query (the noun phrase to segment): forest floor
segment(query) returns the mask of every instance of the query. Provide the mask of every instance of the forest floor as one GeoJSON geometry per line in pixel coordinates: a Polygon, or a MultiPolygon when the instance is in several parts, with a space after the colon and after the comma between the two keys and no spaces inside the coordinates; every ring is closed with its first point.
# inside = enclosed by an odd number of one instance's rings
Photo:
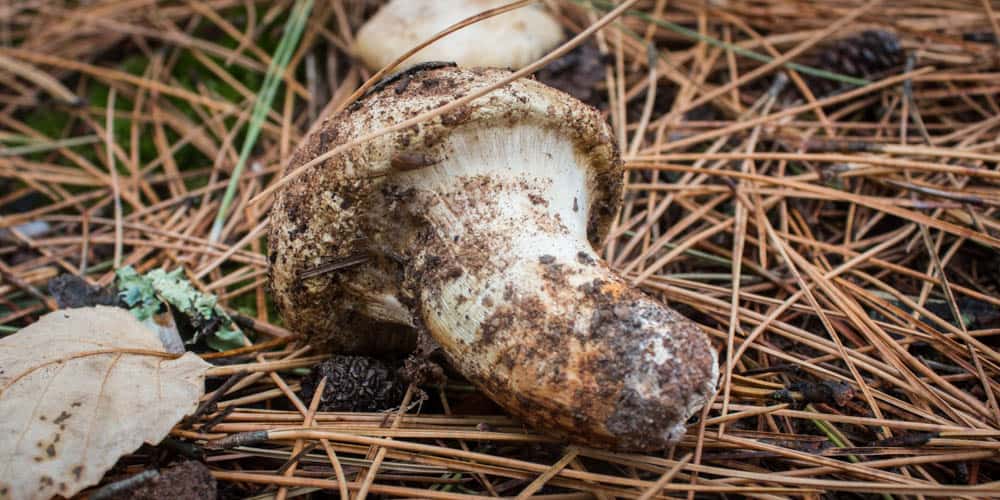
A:
{"type": "MultiPolygon", "coordinates": [[[[13,334],[68,299],[50,280],[66,273],[100,288],[115,284],[117,269],[179,269],[197,290],[213,295],[253,339],[251,346],[218,351],[199,343],[192,348],[213,365],[202,412],[175,427],[167,441],[126,455],[104,478],[102,486],[191,459],[207,465],[222,498],[377,496],[435,498],[534,495],[544,498],[789,497],[832,498],[987,497],[1000,495],[1000,215],[1000,3],[991,0],[911,1],[718,0],[545,1],[570,36],[604,21],[607,25],[535,74],[536,78],[572,94],[604,113],[622,150],[626,171],[624,204],[600,253],[616,271],[703,326],[720,354],[720,389],[675,447],[652,454],[618,453],[560,443],[517,422],[451,369],[444,384],[402,385],[390,406],[317,412],[310,370],[326,359],[284,326],[269,297],[266,229],[273,196],[257,196],[277,183],[294,149],[318,119],[347,106],[353,93],[373,76],[349,54],[357,30],[382,2],[374,0],[279,1],[194,0],[186,2],[12,2],[0,7],[0,336],[13,334]],[[312,421],[325,435],[288,433],[223,450],[208,444],[243,432],[301,428],[312,421]],[[624,15],[604,17],[625,2],[624,15]]],[[[387,384],[400,360],[387,360],[358,383],[387,384]]],[[[343,378],[369,360],[340,360],[323,368],[343,378]]]]}

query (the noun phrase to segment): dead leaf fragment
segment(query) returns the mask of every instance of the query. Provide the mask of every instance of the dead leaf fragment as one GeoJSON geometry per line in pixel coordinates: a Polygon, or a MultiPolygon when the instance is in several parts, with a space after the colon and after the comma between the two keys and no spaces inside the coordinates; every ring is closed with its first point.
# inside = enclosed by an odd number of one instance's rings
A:
{"type": "Polygon", "coordinates": [[[193,411],[204,392],[204,374],[209,365],[190,352],[180,357],[167,353],[156,335],[122,308],[98,307],[60,310],[46,315],[34,324],[0,340],[0,448],[0,499],[43,499],[58,495],[68,497],[97,482],[119,457],[136,449],[144,442],[157,444],[183,416],[193,411]]]}

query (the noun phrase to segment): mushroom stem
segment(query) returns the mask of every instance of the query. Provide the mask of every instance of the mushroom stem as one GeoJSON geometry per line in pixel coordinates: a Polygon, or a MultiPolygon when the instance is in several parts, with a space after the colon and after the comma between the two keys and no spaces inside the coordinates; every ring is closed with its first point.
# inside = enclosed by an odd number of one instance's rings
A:
{"type": "Polygon", "coordinates": [[[551,131],[533,125],[458,132],[449,138],[445,158],[434,167],[401,174],[397,183],[417,188],[410,210],[428,222],[407,271],[407,283],[424,325],[462,372],[500,404],[533,425],[562,433],[576,429],[593,443],[632,449],[659,449],[682,436],[686,419],[712,394],[717,376],[714,350],[693,323],[626,284],[596,255],[587,239],[589,188],[585,159],[573,144],[551,131]]]}

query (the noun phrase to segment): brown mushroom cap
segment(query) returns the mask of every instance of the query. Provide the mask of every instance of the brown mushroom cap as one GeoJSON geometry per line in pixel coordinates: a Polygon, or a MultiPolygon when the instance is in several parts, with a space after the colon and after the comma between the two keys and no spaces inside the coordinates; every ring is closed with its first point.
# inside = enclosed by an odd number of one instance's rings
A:
{"type": "MultiPolygon", "coordinates": [[[[406,60],[401,67],[429,61],[454,61],[460,66],[475,67],[494,67],[518,69],[536,60],[563,40],[562,26],[539,6],[531,5],[480,21],[451,34],[423,49],[406,60]]],[[[505,5],[508,0],[392,0],[378,11],[358,32],[353,50],[367,67],[374,71],[388,65],[411,48],[427,40],[440,31],[457,22],[487,10],[505,5]]]]}
{"type": "MultiPolygon", "coordinates": [[[[516,80],[454,111],[353,148],[300,175],[281,191],[271,216],[270,250],[272,291],[285,321],[316,344],[338,352],[370,352],[401,344],[406,330],[430,333],[461,372],[505,408],[535,426],[582,443],[628,449],[660,449],[683,433],[685,421],[714,391],[717,368],[714,351],[699,327],[626,284],[593,252],[605,236],[621,198],[622,164],[608,128],[596,110],[533,80],[516,80]]],[[[448,68],[412,71],[382,85],[356,107],[328,120],[298,148],[289,167],[295,169],[337,145],[438,107],[510,76],[506,70],[448,68]]]]}
{"type": "MultiPolygon", "coordinates": [[[[579,206],[589,217],[587,235],[593,245],[599,245],[608,231],[622,194],[622,167],[618,151],[599,112],[566,95],[533,80],[523,79],[511,83],[451,113],[429,120],[418,126],[382,136],[327,160],[293,181],[281,191],[272,214],[270,244],[271,286],[285,322],[336,352],[365,352],[407,349],[414,340],[397,338],[402,332],[392,324],[413,325],[398,298],[399,278],[383,274],[394,256],[383,251],[396,247],[407,231],[400,227],[399,205],[380,191],[394,185],[385,172],[427,165],[406,165],[446,157],[447,138],[457,130],[509,128],[523,122],[555,131],[573,143],[589,174],[589,206],[579,206]],[[353,265],[303,280],[326,267],[336,268],[363,258],[369,260],[363,265],[353,265]],[[358,335],[358,321],[375,336],[358,335]],[[370,317],[381,321],[374,328],[367,323],[370,317]],[[368,298],[362,302],[352,298],[361,292],[368,298]]],[[[365,133],[388,127],[503,79],[510,74],[506,70],[445,68],[412,72],[382,82],[379,89],[340,114],[329,118],[299,145],[288,165],[289,172],[328,150],[365,133]]]]}

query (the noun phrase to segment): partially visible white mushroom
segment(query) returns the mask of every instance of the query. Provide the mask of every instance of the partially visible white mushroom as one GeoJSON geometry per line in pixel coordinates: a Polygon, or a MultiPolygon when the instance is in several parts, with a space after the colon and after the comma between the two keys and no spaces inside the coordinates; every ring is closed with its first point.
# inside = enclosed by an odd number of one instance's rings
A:
{"type": "MultiPolygon", "coordinates": [[[[684,434],[686,420],[713,394],[718,373],[715,351],[696,324],[625,283],[593,251],[606,234],[622,194],[622,164],[609,130],[597,110],[533,80],[517,80],[449,113],[345,151],[292,181],[280,193],[273,212],[270,238],[271,286],[286,323],[308,336],[314,345],[340,351],[382,347],[386,324],[406,324],[431,335],[461,372],[499,404],[532,425],[571,440],[598,446],[642,450],[661,449],[684,434]],[[369,256],[363,263],[318,275],[313,268],[360,255],[369,256]],[[376,320],[363,325],[359,316],[376,320]]],[[[300,146],[290,163],[292,169],[369,131],[387,127],[508,77],[505,70],[439,68],[411,71],[381,85],[355,107],[328,120],[300,146]]]]}
{"type": "MultiPolygon", "coordinates": [[[[455,62],[460,66],[475,66],[519,69],[539,58],[563,40],[562,27],[538,5],[530,5],[476,23],[449,35],[418,52],[403,63],[404,68],[420,62],[437,61],[455,62]]],[[[458,21],[487,10],[505,5],[509,0],[392,0],[378,11],[358,32],[354,50],[365,66],[374,71],[386,66],[411,48],[458,21]]]]}

